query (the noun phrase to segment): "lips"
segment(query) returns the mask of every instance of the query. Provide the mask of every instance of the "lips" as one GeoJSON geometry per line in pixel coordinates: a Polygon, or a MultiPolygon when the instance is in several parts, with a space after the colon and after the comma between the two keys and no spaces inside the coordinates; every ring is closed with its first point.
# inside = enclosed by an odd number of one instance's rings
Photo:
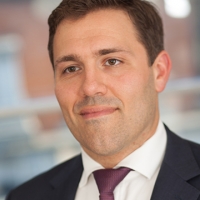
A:
{"type": "Polygon", "coordinates": [[[88,108],[85,108],[81,110],[80,114],[83,118],[88,119],[96,118],[100,117],[114,113],[117,109],[118,108],[108,107],[92,107],[88,108]]]}

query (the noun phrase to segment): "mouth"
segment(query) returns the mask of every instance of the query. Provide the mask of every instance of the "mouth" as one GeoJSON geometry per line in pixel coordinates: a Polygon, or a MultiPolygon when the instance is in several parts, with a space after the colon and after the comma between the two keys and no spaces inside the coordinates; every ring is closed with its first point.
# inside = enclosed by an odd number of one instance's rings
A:
{"type": "Polygon", "coordinates": [[[117,108],[109,107],[91,107],[89,108],[85,108],[81,110],[80,114],[84,119],[88,119],[97,118],[112,114],[113,113],[117,110],[118,110],[117,108]]]}

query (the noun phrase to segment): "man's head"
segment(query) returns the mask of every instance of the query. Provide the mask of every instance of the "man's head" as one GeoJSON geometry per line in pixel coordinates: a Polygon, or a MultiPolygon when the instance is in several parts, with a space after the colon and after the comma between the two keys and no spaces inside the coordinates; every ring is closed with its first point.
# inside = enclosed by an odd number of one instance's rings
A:
{"type": "MultiPolygon", "coordinates": [[[[106,8],[94,10],[77,18],[66,18],[60,21],[59,25],[57,26],[53,41],[54,72],[55,74],[55,92],[66,122],[70,130],[86,152],[94,159],[105,167],[112,167],[129,154],[139,147],[154,134],[159,120],[158,97],[158,93],[163,90],[167,81],[171,65],[168,55],[165,51],[159,51],[155,57],[153,64],[149,68],[149,58],[146,47],[138,36],[138,28],[133,23],[129,14],[123,9],[106,8]]],[[[143,12],[138,7],[138,11],[143,12]]],[[[140,2],[137,0],[133,2],[140,2]]]]}
{"type": "MultiPolygon", "coordinates": [[[[159,53],[164,49],[163,38],[163,30],[162,21],[157,11],[150,2],[142,0],[63,0],[58,7],[54,10],[50,16],[48,21],[49,25],[49,42],[48,46],[50,58],[53,66],[54,66],[53,42],[54,38],[57,28],[61,21],[65,19],[77,19],[81,18],[91,12],[96,10],[107,9],[109,8],[118,10],[122,10],[126,12],[129,16],[133,24],[137,30],[137,37],[139,41],[143,44],[147,52],[149,60],[149,64],[152,65],[155,59],[159,53]]],[[[98,18],[97,21],[98,24],[98,18]]]]}

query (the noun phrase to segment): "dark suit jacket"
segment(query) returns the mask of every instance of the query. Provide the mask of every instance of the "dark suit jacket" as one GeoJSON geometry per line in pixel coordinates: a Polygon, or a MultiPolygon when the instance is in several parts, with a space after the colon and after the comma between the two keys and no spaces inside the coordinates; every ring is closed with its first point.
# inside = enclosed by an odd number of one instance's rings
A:
{"type": "MultiPolygon", "coordinates": [[[[166,127],[167,133],[167,144],[166,153],[152,194],[151,200],[200,200],[200,145],[184,140],[180,138],[173,133],[166,127]]],[[[26,183],[20,186],[14,190],[8,195],[7,200],[74,200],[76,192],[83,170],[82,160],[80,154],[70,160],[54,168],[47,172],[40,175],[26,183]]]]}

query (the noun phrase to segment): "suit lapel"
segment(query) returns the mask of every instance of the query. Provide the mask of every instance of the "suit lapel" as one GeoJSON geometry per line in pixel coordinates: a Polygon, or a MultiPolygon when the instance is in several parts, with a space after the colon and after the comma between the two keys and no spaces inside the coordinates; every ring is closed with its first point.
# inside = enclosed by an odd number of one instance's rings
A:
{"type": "Polygon", "coordinates": [[[179,176],[165,163],[163,163],[162,167],[157,180],[155,186],[151,199],[152,200],[197,200],[200,194],[200,191],[195,188],[189,184],[183,179],[179,176]]]}
{"type": "Polygon", "coordinates": [[[199,167],[187,142],[181,139],[173,133],[166,127],[167,133],[167,144],[165,156],[152,194],[151,200],[161,200],[159,199],[166,200],[197,200],[200,195],[200,191],[198,190],[187,182],[191,179],[199,175],[200,175],[200,171],[199,167]]]}
{"type": "Polygon", "coordinates": [[[53,200],[57,199],[62,200],[74,200],[75,198],[76,193],[80,180],[83,170],[83,168],[81,156],[78,156],[71,164],[61,171],[51,180],[51,185],[53,189],[52,192],[49,197],[49,200],[53,200]]]}

